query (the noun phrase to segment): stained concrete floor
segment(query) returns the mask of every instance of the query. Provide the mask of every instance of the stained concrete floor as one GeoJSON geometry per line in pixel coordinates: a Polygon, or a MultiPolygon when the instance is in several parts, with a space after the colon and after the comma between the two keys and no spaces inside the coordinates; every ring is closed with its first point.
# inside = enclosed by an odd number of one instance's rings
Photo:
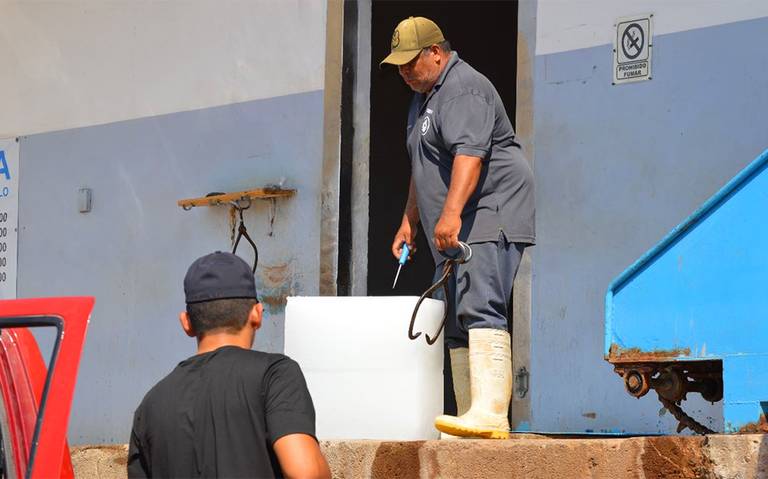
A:
{"type": "MultiPolygon", "coordinates": [[[[476,440],[392,442],[380,441],[323,441],[321,445],[331,467],[334,479],[401,479],[434,478],[458,479],[493,478],[557,479],[562,478],[649,479],[745,479],[768,478],[768,434],[743,435],[667,436],[620,438],[552,438],[530,435],[515,436],[506,441],[476,440]]],[[[76,478],[122,479],[126,477],[126,445],[111,446],[81,446],[71,448],[76,478]]]]}

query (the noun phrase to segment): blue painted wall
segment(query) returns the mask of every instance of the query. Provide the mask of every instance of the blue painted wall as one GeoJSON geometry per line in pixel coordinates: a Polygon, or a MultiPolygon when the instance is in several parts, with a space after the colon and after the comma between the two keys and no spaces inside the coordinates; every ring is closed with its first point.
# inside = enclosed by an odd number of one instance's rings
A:
{"type": "Polygon", "coordinates": [[[127,442],[133,411],[147,390],[179,362],[194,353],[194,341],[183,335],[176,316],[184,308],[182,282],[187,266],[196,258],[214,250],[230,250],[230,215],[227,207],[180,209],[176,200],[204,195],[212,191],[239,191],[280,182],[299,191],[296,197],[278,201],[274,225],[270,227],[270,202],[256,203],[246,214],[247,227],[261,250],[257,282],[267,313],[265,325],[257,336],[257,348],[269,351],[283,351],[283,307],[285,294],[318,294],[319,270],[323,94],[322,90],[220,107],[23,137],[21,151],[18,296],[92,295],[96,298],[73,405],[69,437],[71,444],[127,442]],[[86,214],[78,213],[77,190],[81,187],[93,188],[93,211],[86,214]]]}
{"type": "Polygon", "coordinates": [[[676,351],[676,356],[688,359],[722,359],[722,376],[725,392],[723,406],[726,431],[733,432],[756,423],[765,415],[764,405],[768,400],[768,386],[763,379],[763,372],[768,363],[768,324],[765,320],[766,303],[765,286],[768,281],[768,226],[763,220],[768,206],[768,149],[646,254],[612,282],[606,296],[606,333],[604,353],[614,357],[634,348],[644,351],[676,351]]]}
{"type": "Polygon", "coordinates": [[[611,346],[616,346],[622,350],[638,348],[644,351],[665,350],[687,350],[686,357],[703,359],[720,358],[727,354],[768,353],[768,324],[765,319],[768,302],[764,288],[768,280],[768,225],[764,221],[768,205],[768,150],[767,150],[715,195],[612,283],[606,297],[606,338],[604,353],[609,354],[611,346]],[[666,329],[668,334],[658,334],[666,329]]]}
{"type": "MultiPolygon", "coordinates": [[[[760,41],[768,30],[766,18],[654,37],[652,81],[616,86],[611,85],[612,47],[608,45],[536,57],[534,86],[535,168],[537,183],[537,243],[534,253],[532,341],[532,428],[563,431],[622,430],[637,432],[673,432],[675,423],[668,415],[659,417],[659,403],[650,395],[638,401],[625,393],[621,380],[603,359],[603,298],[610,282],[750,162],[768,146],[765,112],[768,105],[768,58],[760,41]]],[[[721,405],[712,406],[701,401],[689,401],[685,408],[711,427],[722,429],[721,405]]]]}

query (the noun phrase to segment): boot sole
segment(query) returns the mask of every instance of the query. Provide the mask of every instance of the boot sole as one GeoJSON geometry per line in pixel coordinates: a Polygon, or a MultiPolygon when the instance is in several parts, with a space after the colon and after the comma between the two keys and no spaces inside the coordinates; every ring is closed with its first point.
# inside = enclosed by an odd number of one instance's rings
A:
{"type": "Polygon", "coordinates": [[[440,422],[436,422],[437,429],[447,434],[462,437],[469,437],[491,439],[509,439],[509,432],[501,430],[485,429],[465,427],[452,424],[448,424],[440,422]]]}

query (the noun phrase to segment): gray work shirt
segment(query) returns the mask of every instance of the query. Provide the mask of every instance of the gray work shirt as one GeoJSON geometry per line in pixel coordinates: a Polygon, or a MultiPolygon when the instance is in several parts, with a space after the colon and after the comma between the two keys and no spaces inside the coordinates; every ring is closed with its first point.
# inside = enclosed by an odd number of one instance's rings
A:
{"type": "Polygon", "coordinates": [[[436,263],[442,261],[431,239],[442,211],[450,184],[453,162],[456,155],[476,156],[482,159],[482,169],[478,185],[464,207],[459,239],[468,243],[490,241],[498,241],[501,232],[508,241],[531,244],[535,243],[534,208],[534,188],[532,171],[524,157],[498,92],[488,79],[459,58],[458,53],[454,52],[431,92],[427,94],[415,93],[410,107],[407,126],[407,145],[412,165],[412,177],[416,190],[420,219],[427,235],[436,263]]]}

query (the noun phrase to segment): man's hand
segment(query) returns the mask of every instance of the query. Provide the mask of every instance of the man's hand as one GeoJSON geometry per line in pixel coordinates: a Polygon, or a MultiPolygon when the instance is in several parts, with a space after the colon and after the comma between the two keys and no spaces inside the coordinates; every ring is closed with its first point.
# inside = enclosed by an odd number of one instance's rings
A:
{"type": "Polygon", "coordinates": [[[444,251],[453,248],[457,248],[459,245],[458,235],[462,225],[462,223],[460,215],[443,213],[435,227],[433,241],[439,251],[444,251]]]}
{"type": "Polygon", "coordinates": [[[412,227],[407,218],[404,218],[402,223],[394,238],[391,249],[392,253],[396,259],[399,259],[402,252],[402,244],[405,243],[408,245],[410,251],[409,260],[416,251],[415,244],[415,239],[417,231],[418,231],[416,227],[412,227]]]}

